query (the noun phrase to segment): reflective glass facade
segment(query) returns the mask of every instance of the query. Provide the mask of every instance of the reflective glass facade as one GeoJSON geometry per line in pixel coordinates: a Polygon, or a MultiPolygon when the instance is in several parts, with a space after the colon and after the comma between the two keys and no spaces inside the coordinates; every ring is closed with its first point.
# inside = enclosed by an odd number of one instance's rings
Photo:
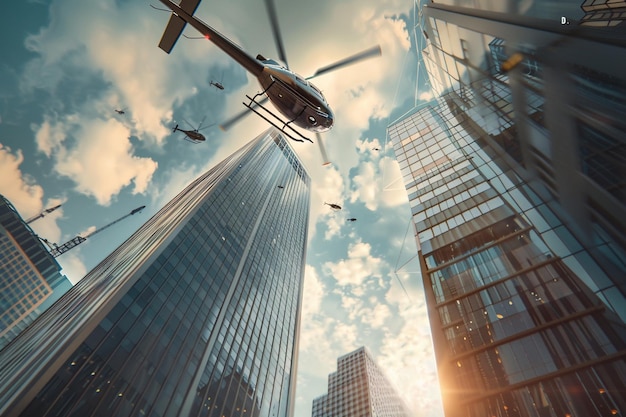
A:
{"type": "Polygon", "coordinates": [[[10,351],[0,357],[0,413],[27,416],[240,416],[285,417],[292,414],[301,296],[308,223],[310,179],[284,138],[272,131],[263,134],[193,182],[92,271],[20,337],[10,351]]]}
{"type": "Polygon", "coordinates": [[[624,25],[626,21],[626,1],[622,0],[585,0],[581,7],[586,12],[581,23],[582,25],[599,27],[610,27],[620,25],[624,25]]]}
{"type": "Polygon", "coordinates": [[[622,415],[626,410],[623,393],[626,389],[626,327],[622,318],[624,304],[613,304],[605,294],[616,289],[608,274],[588,253],[542,198],[511,168],[511,159],[488,141],[489,136],[460,109],[461,98],[453,92],[389,127],[389,132],[403,174],[412,210],[446,416],[499,416],[541,417],[622,415]]]}
{"type": "Polygon", "coordinates": [[[626,204],[623,193],[626,175],[624,109],[626,61],[614,59],[625,54],[626,34],[622,28],[574,27],[583,15],[579,1],[494,2],[478,0],[442,0],[423,6],[415,35],[428,39],[422,54],[437,101],[390,125],[389,130],[411,204],[446,416],[508,416],[556,417],[624,415],[626,409],[623,394],[626,390],[626,204]],[[561,16],[574,17],[570,26],[560,24],[561,16]]]}
{"type": "Polygon", "coordinates": [[[313,400],[312,417],[407,417],[411,416],[405,404],[371,356],[370,352],[364,347],[362,347],[337,359],[337,371],[329,375],[328,382],[328,393],[313,400]]]}
{"type": "Polygon", "coordinates": [[[486,139],[498,152],[506,153],[512,166],[554,210],[594,259],[605,267],[621,292],[626,292],[622,277],[626,275],[626,138],[625,106],[626,84],[626,60],[614,60],[626,54],[626,25],[607,28],[579,26],[573,19],[570,25],[560,25],[560,16],[573,16],[572,7],[582,10],[619,9],[622,2],[541,1],[519,2],[493,2],[478,0],[447,0],[423,6],[418,35],[428,36],[428,44],[422,53],[432,86],[437,95],[454,92],[458,98],[454,111],[463,113],[490,136],[486,139]],[[571,30],[577,36],[567,36],[571,30]]]}
{"type": "Polygon", "coordinates": [[[60,273],[61,268],[39,240],[37,236],[24,221],[17,211],[7,199],[0,195],[0,350],[5,346],[32,322],[41,312],[47,308],[72,286],[69,280],[60,273]]]}

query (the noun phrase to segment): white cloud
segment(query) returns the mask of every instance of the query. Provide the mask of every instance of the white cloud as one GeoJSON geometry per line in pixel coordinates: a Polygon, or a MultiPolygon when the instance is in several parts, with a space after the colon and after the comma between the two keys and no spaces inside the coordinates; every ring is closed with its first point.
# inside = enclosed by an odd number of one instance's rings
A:
{"type": "Polygon", "coordinates": [[[409,407],[420,417],[432,416],[440,410],[440,395],[435,363],[433,357],[432,341],[428,324],[425,307],[416,305],[411,308],[401,311],[400,316],[404,324],[398,332],[393,334],[386,334],[377,359],[396,388],[409,407]]]}
{"type": "MultiPolygon", "coordinates": [[[[32,124],[31,128],[35,133],[35,141],[39,150],[45,154],[48,158],[52,156],[53,149],[58,149],[66,138],[65,130],[61,124],[53,122],[51,116],[45,114],[43,123],[39,126],[32,124]]],[[[68,121],[72,121],[70,118],[68,121]]]]}
{"type": "Polygon", "coordinates": [[[80,256],[79,252],[78,248],[64,254],[56,260],[62,265],[62,273],[69,279],[72,284],[75,284],[83,278],[86,274],[87,270],[80,256]]]}
{"type": "Polygon", "coordinates": [[[431,91],[424,91],[426,92],[422,92],[418,95],[418,99],[424,101],[429,101],[433,99],[434,97],[434,93],[431,91]]]}
{"type": "Polygon", "coordinates": [[[96,231],[97,227],[94,225],[92,225],[86,228],[82,231],[78,233],[79,236],[83,236],[83,237],[92,233],[95,231],[96,231]]]}
{"type": "Polygon", "coordinates": [[[113,119],[103,120],[99,119],[81,120],[75,115],[71,115],[60,121],[46,120],[37,131],[35,136],[40,150],[53,158],[55,172],[73,180],[76,184],[76,191],[94,197],[100,205],[108,205],[113,197],[133,182],[133,194],[144,193],[158,164],[151,159],[135,156],[133,148],[128,138],[130,131],[120,122],[113,119]],[[66,146],[70,142],[75,143],[73,147],[66,146]],[[67,134],[72,134],[71,139],[67,134]]]}
{"type": "Polygon", "coordinates": [[[351,202],[362,201],[369,210],[373,211],[377,210],[379,206],[388,207],[395,207],[404,204],[408,201],[404,187],[400,186],[396,187],[392,185],[398,181],[394,180],[402,177],[400,171],[397,161],[388,157],[384,157],[379,160],[377,164],[371,161],[363,162],[359,167],[358,174],[353,177],[352,182],[352,191],[350,197],[351,202]]]}
{"type": "Polygon", "coordinates": [[[51,23],[37,34],[29,36],[26,41],[26,48],[39,55],[27,65],[22,80],[22,88],[26,91],[41,87],[54,94],[67,76],[75,76],[78,81],[90,77],[101,77],[108,87],[97,97],[90,97],[91,101],[100,101],[111,115],[114,108],[125,107],[133,118],[133,124],[140,137],[161,145],[169,133],[169,129],[163,124],[172,119],[172,107],[183,102],[198,92],[197,85],[206,85],[207,69],[214,65],[226,65],[230,60],[214,48],[207,48],[206,42],[197,42],[181,39],[184,47],[179,46],[169,55],[157,48],[158,41],[165,27],[169,14],[153,12],[146,5],[132,2],[120,4],[111,0],[99,2],[95,7],[79,0],[60,0],[52,2],[50,9],[51,23]]]}
{"type": "Polygon", "coordinates": [[[324,171],[324,176],[318,176],[316,181],[312,181],[311,194],[311,206],[309,224],[310,230],[315,231],[314,225],[320,221],[325,222],[326,228],[325,239],[328,240],[339,234],[343,225],[345,225],[345,217],[343,211],[335,211],[324,203],[333,204],[337,204],[343,207],[344,205],[345,181],[342,175],[334,166],[329,167],[320,167],[324,171]]]}
{"type": "Polygon", "coordinates": [[[42,210],[43,188],[39,185],[30,177],[22,173],[20,166],[24,160],[22,151],[18,149],[14,154],[10,148],[3,146],[0,142],[0,193],[6,197],[15,207],[25,219],[37,214],[42,210]]]}
{"type": "MultiPolygon", "coordinates": [[[[357,320],[360,312],[363,309],[364,303],[358,294],[351,290],[347,291],[345,290],[340,292],[341,300],[341,305],[344,310],[347,314],[348,320],[353,321],[357,320]]],[[[362,288],[361,286],[356,288],[362,288]]]]}
{"type": "Polygon", "coordinates": [[[359,335],[359,330],[355,324],[351,324],[341,321],[335,321],[335,322],[330,331],[330,336],[337,344],[337,351],[340,352],[337,356],[347,353],[359,347],[361,342],[359,335]]]}
{"type": "Polygon", "coordinates": [[[358,149],[359,153],[364,154],[369,154],[374,160],[383,150],[384,152],[383,146],[378,138],[374,138],[371,140],[364,139],[362,140],[357,140],[355,143],[356,148],[358,149]],[[380,150],[374,150],[378,148],[380,150]]]}
{"type": "Polygon", "coordinates": [[[363,284],[369,277],[379,277],[382,263],[381,259],[371,255],[371,244],[359,242],[350,245],[348,249],[348,258],[335,263],[331,262],[325,262],[324,267],[325,273],[336,280],[338,285],[343,286],[349,285],[358,286],[363,284]]]}
{"type": "Polygon", "coordinates": [[[386,320],[392,316],[391,311],[387,305],[378,303],[372,308],[365,309],[361,311],[361,321],[366,324],[373,328],[383,328],[386,320]]]}
{"type": "Polygon", "coordinates": [[[319,278],[317,273],[314,267],[307,264],[305,270],[304,287],[303,292],[302,317],[303,320],[312,320],[314,315],[319,314],[322,300],[324,296],[324,291],[325,287],[319,278]]]}

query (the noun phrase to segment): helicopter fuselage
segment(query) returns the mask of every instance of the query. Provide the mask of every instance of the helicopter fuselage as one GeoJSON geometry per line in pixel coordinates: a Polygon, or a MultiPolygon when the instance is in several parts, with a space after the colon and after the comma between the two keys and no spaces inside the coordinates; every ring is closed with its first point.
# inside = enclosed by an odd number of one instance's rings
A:
{"type": "Polygon", "coordinates": [[[326,132],[333,126],[334,120],[333,113],[320,90],[304,78],[292,71],[282,66],[272,59],[261,60],[264,66],[263,72],[256,77],[269,99],[277,109],[289,121],[304,129],[315,132],[326,132]]]}
{"type": "Polygon", "coordinates": [[[173,129],[174,132],[178,131],[183,133],[190,139],[197,142],[202,142],[206,140],[205,136],[197,131],[193,130],[187,130],[181,129],[176,126],[173,129]]]}
{"type": "Polygon", "coordinates": [[[214,86],[219,89],[222,90],[224,90],[224,86],[219,82],[215,81],[211,81],[210,84],[210,85],[214,86]]]}

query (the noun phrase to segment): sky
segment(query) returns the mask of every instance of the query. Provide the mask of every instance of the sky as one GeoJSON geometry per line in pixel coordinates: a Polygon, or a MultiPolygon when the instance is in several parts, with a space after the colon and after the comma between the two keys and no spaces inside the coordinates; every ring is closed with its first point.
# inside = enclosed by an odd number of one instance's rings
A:
{"type": "MultiPolygon", "coordinates": [[[[57,259],[71,282],[78,281],[192,180],[266,129],[267,124],[252,114],[226,133],[214,127],[203,131],[208,141],[192,145],[170,129],[176,124],[218,123],[243,109],[244,95],[259,92],[258,82],[209,41],[181,38],[169,56],[157,47],[170,14],[150,8],[148,1],[31,0],[11,3],[0,17],[0,192],[12,202],[25,219],[59,203],[63,207],[30,225],[41,237],[60,244],[77,235],[88,233],[145,204],[147,209],[98,234],[57,259]],[[222,80],[223,91],[210,86],[210,80],[222,80]]],[[[336,114],[335,127],[323,136],[332,165],[324,168],[315,144],[292,143],[313,180],[295,409],[295,417],[310,417],[312,399],[326,393],[328,374],[335,371],[337,357],[366,345],[416,417],[442,417],[430,335],[406,195],[391,145],[386,142],[386,125],[415,105],[433,97],[416,74],[418,62],[412,26],[415,5],[409,0],[275,0],[290,68],[307,77],[316,69],[379,43],[382,56],[315,79],[336,114]],[[344,209],[336,213],[323,202],[339,204],[344,209]]],[[[195,14],[253,54],[278,57],[262,0],[203,0],[195,14]]],[[[184,34],[197,36],[191,27],[184,34]]]]}

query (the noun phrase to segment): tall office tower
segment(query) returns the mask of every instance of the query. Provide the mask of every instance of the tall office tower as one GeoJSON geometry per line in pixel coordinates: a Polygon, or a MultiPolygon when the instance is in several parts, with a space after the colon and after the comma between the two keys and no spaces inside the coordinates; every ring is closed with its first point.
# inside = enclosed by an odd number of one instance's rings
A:
{"type": "Polygon", "coordinates": [[[285,139],[274,130],[261,135],[194,181],[86,276],[0,354],[0,414],[28,416],[191,416],[286,417],[292,414],[302,288],[309,207],[310,179],[285,139]]]}
{"type": "Polygon", "coordinates": [[[471,120],[454,102],[460,98],[451,93],[391,126],[389,132],[403,173],[412,211],[445,413],[449,417],[517,416],[522,417],[572,417],[620,415],[626,412],[626,325],[601,291],[612,284],[607,271],[596,262],[557,217],[552,209],[511,167],[502,153],[488,142],[489,135],[471,120]]]}
{"type": "Polygon", "coordinates": [[[328,382],[328,393],[313,400],[312,411],[312,417],[407,417],[411,415],[404,402],[399,396],[382,371],[372,358],[370,353],[364,346],[337,359],[337,371],[329,375],[328,382]]]}
{"type": "Polygon", "coordinates": [[[512,167],[503,151],[489,143],[490,137],[459,106],[463,101],[453,92],[391,126],[389,132],[403,175],[411,206],[445,412],[450,417],[518,416],[535,417],[623,415],[626,411],[626,327],[622,318],[624,305],[604,297],[606,291],[619,291],[602,265],[594,261],[582,244],[557,217],[551,207],[512,167]]]}
{"type": "Polygon", "coordinates": [[[33,321],[40,313],[51,305],[64,293],[71,287],[70,281],[60,273],[61,267],[49,253],[29,226],[24,221],[10,202],[4,197],[0,195],[0,350],[4,347],[33,321]]]}
{"type": "MultiPolygon", "coordinates": [[[[423,7],[419,33],[428,38],[428,46],[422,51],[431,84],[440,98],[388,128],[401,167],[412,210],[445,410],[447,416],[591,416],[626,414],[625,390],[626,352],[626,205],[624,115],[626,111],[622,97],[626,89],[626,62],[613,59],[625,53],[624,31],[579,26],[572,29],[557,22],[532,18],[532,7],[526,15],[499,13],[489,9],[493,3],[479,0],[462,2],[475,9],[459,7],[460,0],[443,0],[423,7]]],[[[501,10],[514,10],[515,2],[502,2],[501,10]]]]}

